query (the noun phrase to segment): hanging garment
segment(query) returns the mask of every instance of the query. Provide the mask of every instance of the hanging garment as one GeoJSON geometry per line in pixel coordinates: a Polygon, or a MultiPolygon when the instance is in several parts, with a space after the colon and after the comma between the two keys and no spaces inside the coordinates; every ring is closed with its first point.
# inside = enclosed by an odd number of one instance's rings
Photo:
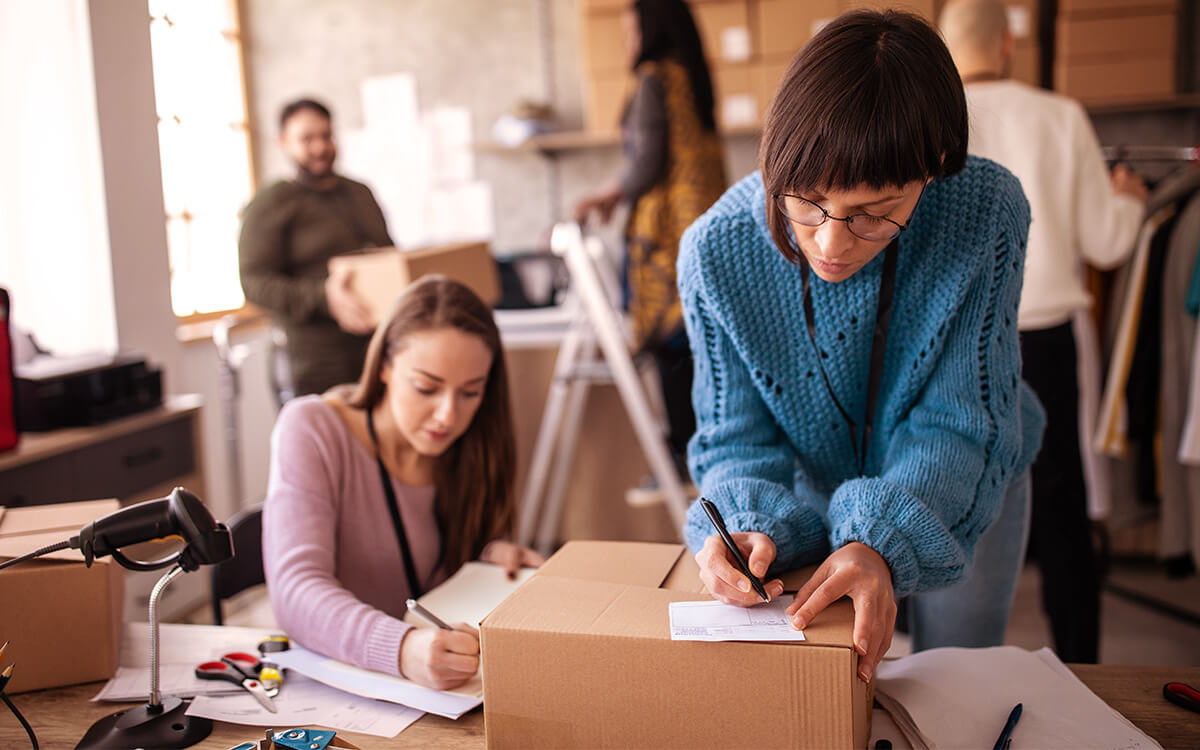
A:
{"type": "Polygon", "coordinates": [[[1091,436],[1095,434],[1099,413],[1099,404],[1102,385],[1101,358],[1099,336],[1094,318],[1089,310],[1077,310],[1071,318],[1077,353],[1077,376],[1079,392],[1079,442],[1088,502],[1088,517],[1093,520],[1107,519],[1112,509],[1112,494],[1108,463],[1092,449],[1091,436]]]}

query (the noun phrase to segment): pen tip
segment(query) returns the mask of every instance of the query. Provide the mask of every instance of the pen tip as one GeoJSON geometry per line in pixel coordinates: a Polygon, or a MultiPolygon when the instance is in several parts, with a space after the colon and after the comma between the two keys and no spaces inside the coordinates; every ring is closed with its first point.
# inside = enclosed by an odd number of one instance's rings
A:
{"type": "Polygon", "coordinates": [[[0,672],[0,677],[4,677],[6,678],[10,677],[13,671],[15,665],[11,664],[1,673],[0,672]]]}

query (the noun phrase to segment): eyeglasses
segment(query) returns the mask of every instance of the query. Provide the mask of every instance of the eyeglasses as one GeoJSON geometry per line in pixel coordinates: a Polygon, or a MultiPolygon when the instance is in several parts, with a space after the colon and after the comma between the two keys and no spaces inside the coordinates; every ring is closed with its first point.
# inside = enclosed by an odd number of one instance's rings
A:
{"type": "MultiPolygon", "coordinates": [[[[910,214],[910,223],[902,224],[885,217],[862,213],[844,217],[833,216],[818,204],[797,195],[785,194],[774,194],[775,207],[788,219],[803,226],[816,227],[824,224],[827,219],[845,222],[850,232],[859,238],[870,241],[887,241],[893,239],[910,226],[912,213],[916,211],[916,204],[910,214]]],[[[924,185],[916,203],[919,204],[924,191],[924,185]]]]}

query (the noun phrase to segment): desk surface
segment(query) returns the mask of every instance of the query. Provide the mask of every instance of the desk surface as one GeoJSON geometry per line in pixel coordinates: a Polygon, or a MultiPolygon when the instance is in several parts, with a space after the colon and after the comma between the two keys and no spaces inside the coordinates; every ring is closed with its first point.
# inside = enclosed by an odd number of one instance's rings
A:
{"type": "MultiPolygon", "coordinates": [[[[1161,693],[1162,685],[1169,681],[1181,681],[1200,686],[1200,667],[1147,667],[1070,665],[1072,670],[1100,697],[1167,748],[1200,748],[1200,716],[1166,702],[1161,693]]],[[[41,746],[51,748],[72,747],[95,720],[118,709],[120,704],[90,702],[89,698],[99,690],[101,683],[15,695],[11,698],[34,727],[41,746]]],[[[427,715],[392,740],[343,732],[346,738],[363,748],[444,748],[448,750],[477,750],[484,747],[484,726],[482,710],[477,710],[456,721],[427,715]]],[[[253,728],[217,723],[213,734],[197,748],[228,748],[252,738],[256,732],[253,728]]],[[[14,718],[0,706],[0,746],[13,749],[28,745],[28,740],[14,718]]]]}

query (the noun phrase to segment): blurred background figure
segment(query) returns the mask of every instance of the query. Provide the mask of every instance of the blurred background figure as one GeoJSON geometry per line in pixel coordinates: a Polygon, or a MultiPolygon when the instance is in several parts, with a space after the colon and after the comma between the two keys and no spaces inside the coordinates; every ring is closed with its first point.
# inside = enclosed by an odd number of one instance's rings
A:
{"type": "Polygon", "coordinates": [[[593,214],[606,224],[620,202],[631,206],[624,233],[626,246],[626,294],[636,350],[655,356],[670,428],[669,443],[681,476],[686,478],[686,446],[696,427],[691,402],[692,358],[683,324],[676,280],[676,264],[679,242],[684,230],[719,198],[727,186],[722,149],[715,122],[713,89],[700,38],[687,4],[682,0],[636,0],[624,14],[627,50],[638,83],[624,110],[621,129],[624,164],[618,179],[577,203],[574,218],[583,223],[593,214]]]}
{"type": "Polygon", "coordinates": [[[1032,218],[1018,319],[1025,379],[1036,392],[1047,412],[1047,426],[1041,450],[1032,468],[1032,507],[1030,544],[1042,574],[1042,599],[1059,657],[1067,662],[1096,663],[1099,634],[1099,579],[1087,511],[1087,498],[1079,438],[1078,360],[1072,317],[1091,306],[1083,279],[1083,262],[1105,270],[1121,263],[1132,254],[1148,191],[1142,179],[1121,165],[1108,172],[1096,134],[1082,106],[1075,100],[1009,79],[1014,45],[1004,4],[995,0],[952,0],[942,11],[940,27],[964,83],[970,121],[969,152],[999,162],[1018,177],[1030,204],[1032,218]]]}
{"type": "Polygon", "coordinates": [[[368,309],[352,290],[348,276],[329,276],[328,259],[338,255],[392,245],[381,209],[367,186],[338,174],[333,169],[337,154],[330,111],[322,103],[302,98],[285,106],[280,113],[278,144],[295,166],[294,176],[261,189],[244,209],[239,245],[241,283],[247,300],[267,310],[286,334],[288,358],[295,396],[322,392],[335,385],[355,380],[361,368],[374,324],[368,309]]]}

